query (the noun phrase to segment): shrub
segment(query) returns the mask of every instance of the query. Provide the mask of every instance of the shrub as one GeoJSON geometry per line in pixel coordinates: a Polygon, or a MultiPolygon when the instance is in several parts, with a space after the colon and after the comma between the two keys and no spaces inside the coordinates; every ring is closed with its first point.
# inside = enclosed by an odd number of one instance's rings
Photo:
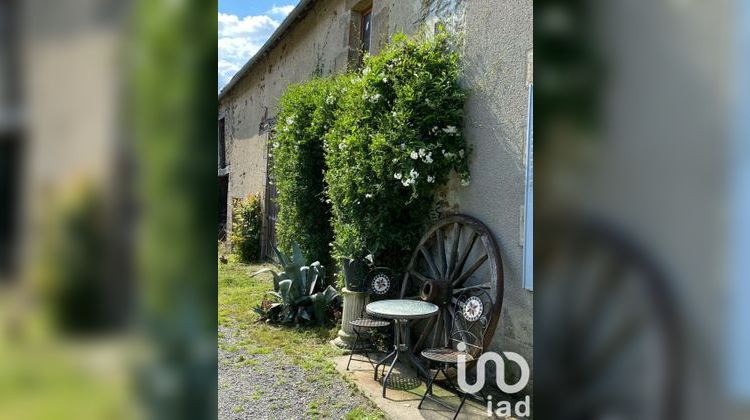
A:
{"type": "Polygon", "coordinates": [[[294,242],[298,243],[303,254],[307,260],[318,260],[325,266],[330,266],[329,245],[333,237],[330,221],[331,209],[325,193],[324,175],[325,165],[323,138],[332,125],[335,117],[335,108],[338,96],[336,79],[316,79],[289,87],[280,99],[280,109],[277,117],[279,122],[274,141],[274,161],[273,172],[278,194],[279,211],[276,228],[277,239],[280,248],[286,252],[290,252],[294,242]]]}
{"type": "Polygon", "coordinates": [[[107,224],[107,207],[100,187],[88,179],[65,186],[61,195],[52,197],[44,221],[37,263],[34,272],[36,283],[47,303],[56,326],[66,333],[88,333],[99,332],[114,326],[115,314],[110,309],[106,300],[109,274],[107,263],[110,257],[112,243],[108,240],[110,233],[107,224]]]}
{"type": "Polygon", "coordinates": [[[232,216],[232,230],[230,236],[232,251],[236,254],[240,261],[246,263],[259,261],[261,257],[260,253],[262,220],[260,200],[257,195],[249,195],[246,199],[238,201],[233,205],[232,216]]]}
{"type": "Polygon", "coordinates": [[[293,242],[292,247],[293,251],[291,257],[278,249],[274,248],[278,258],[280,266],[284,271],[280,272],[269,268],[252,273],[250,277],[269,272],[273,275],[274,283],[274,291],[268,293],[276,298],[277,302],[264,301],[255,311],[260,314],[262,319],[278,323],[316,323],[323,326],[330,319],[331,309],[339,298],[338,292],[331,286],[325,284],[325,268],[317,261],[308,266],[298,244],[293,242]]]}
{"type": "Polygon", "coordinates": [[[338,102],[339,108],[335,124],[326,135],[327,191],[332,203],[333,225],[336,249],[361,249],[361,253],[370,252],[379,260],[398,265],[405,263],[425,229],[438,186],[447,182],[452,170],[459,175],[464,186],[469,183],[468,160],[469,151],[462,134],[464,93],[458,84],[458,54],[451,50],[448,36],[442,32],[429,40],[408,39],[403,35],[396,35],[390,45],[378,55],[365,57],[363,68],[359,73],[347,76],[338,102]]]}

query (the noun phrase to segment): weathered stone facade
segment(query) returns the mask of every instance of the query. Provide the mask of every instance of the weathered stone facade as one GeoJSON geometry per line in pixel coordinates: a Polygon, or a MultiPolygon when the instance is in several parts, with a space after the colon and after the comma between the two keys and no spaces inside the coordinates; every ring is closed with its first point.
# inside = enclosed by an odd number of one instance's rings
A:
{"type": "Polygon", "coordinates": [[[528,62],[532,48],[532,0],[526,0],[363,0],[302,1],[290,18],[292,22],[260,52],[220,94],[219,118],[225,118],[227,160],[229,167],[228,201],[254,193],[265,194],[267,175],[267,135],[261,131],[261,122],[276,115],[278,99],[289,84],[306,80],[317,74],[326,75],[343,71],[358,59],[360,12],[372,7],[371,53],[376,54],[396,31],[410,34],[433,27],[438,20],[446,21],[448,29],[462,33],[463,84],[469,91],[464,132],[474,151],[471,163],[472,184],[468,187],[448,185],[445,197],[451,207],[480,219],[495,233],[502,255],[505,273],[505,292],[502,317],[492,346],[494,350],[517,351],[531,362],[533,337],[532,320],[532,292],[523,287],[523,270],[522,215],[525,196],[525,148],[528,105],[528,62]]]}

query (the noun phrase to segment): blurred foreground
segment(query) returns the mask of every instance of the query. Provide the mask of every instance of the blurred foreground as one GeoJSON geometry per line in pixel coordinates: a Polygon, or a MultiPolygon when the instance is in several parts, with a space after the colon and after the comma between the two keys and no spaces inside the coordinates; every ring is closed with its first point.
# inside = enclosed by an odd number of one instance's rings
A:
{"type": "Polygon", "coordinates": [[[215,120],[216,2],[161,2],[93,0],[3,0],[0,4],[0,227],[0,418],[213,418],[216,412],[216,296],[215,197],[215,120]]]}
{"type": "Polygon", "coordinates": [[[747,94],[750,9],[744,1],[563,1],[543,0],[535,2],[535,93],[536,138],[535,163],[535,407],[538,418],[574,419],[587,418],[649,419],[747,418],[750,398],[750,365],[746,359],[750,344],[747,309],[748,281],[750,183],[746,174],[750,163],[747,94]]]}

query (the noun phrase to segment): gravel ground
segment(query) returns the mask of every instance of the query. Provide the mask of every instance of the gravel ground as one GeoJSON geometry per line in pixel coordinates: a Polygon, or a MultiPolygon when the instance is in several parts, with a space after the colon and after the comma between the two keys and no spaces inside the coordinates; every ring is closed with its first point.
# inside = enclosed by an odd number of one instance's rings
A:
{"type": "Polygon", "coordinates": [[[241,339],[235,330],[220,326],[218,373],[219,393],[218,397],[219,419],[227,420],[244,419],[301,419],[326,417],[340,419],[357,406],[368,407],[371,403],[363,396],[354,391],[340,376],[330,375],[331,383],[321,383],[313,378],[311,373],[296,365],[287,356],[280,352],[265,354],[250,354],[238,344],[241,339]]]}

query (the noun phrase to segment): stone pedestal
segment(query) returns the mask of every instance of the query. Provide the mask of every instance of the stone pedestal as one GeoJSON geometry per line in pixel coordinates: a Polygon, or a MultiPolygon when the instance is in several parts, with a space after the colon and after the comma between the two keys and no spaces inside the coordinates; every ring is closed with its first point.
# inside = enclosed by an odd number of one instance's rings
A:
{"type": "MultiPolygon", "coordinates": [[[[363,309],[367,302],[367,292],[354,292],[344,288],[340,291],[343,297],[342,324],[336,338],[333,342],[338,347],[351,350],[353,346],[356,337],[350,322],[351,321],[361,317],[363,313],[363,309]]],[[[363,347],[361,344],[357,347],[363,347]]]]}

